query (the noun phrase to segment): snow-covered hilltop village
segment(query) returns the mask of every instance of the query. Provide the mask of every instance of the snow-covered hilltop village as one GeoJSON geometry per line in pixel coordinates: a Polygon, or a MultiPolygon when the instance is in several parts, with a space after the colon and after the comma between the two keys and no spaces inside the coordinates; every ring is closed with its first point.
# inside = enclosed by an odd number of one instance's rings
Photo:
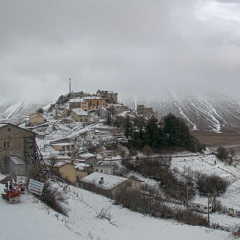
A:
{"type": "Polygon", "coordinates": [[[1,193],[0,206],[2,214],[2,228],[8,230],[0,233],[2,239],[64,239],[68,237],[72,239],[155,239],[177,239],[180,234],[183,239],[235,239],[240,235],[240,168],[236,153],[221,146],[215,150],[211,150],[192,135],[184,121],[170,113],[161,119],[151,106],[137,105],[132,110],[118,101],[118,93],[98,90],[94,95],[82,91],[61,95],[55,103],[38,109],[19,125],[6,122],[0,124],[1,193]],[[11,225],[18,225],[12,231],[11,225]]]}

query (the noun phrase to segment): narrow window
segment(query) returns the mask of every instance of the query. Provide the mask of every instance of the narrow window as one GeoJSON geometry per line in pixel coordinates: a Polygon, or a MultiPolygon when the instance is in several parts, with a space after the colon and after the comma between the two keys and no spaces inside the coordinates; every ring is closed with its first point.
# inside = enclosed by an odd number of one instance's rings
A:
{"type": "Polygon", "coordinates": [[[9,148],[10,144],[9,145],[9,141],[5,141],[7,142],[4,142],[4,148],[9,148]]]}

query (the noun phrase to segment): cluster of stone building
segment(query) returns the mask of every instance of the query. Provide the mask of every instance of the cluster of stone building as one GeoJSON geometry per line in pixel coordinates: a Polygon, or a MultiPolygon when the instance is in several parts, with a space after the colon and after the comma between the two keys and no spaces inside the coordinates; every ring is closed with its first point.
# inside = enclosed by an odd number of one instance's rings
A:
{"type": "Polygon", "coordinates": [[[138,115],[140,115],[144,117],[145,118],[151,118],[152,116],[157,117],[157,112],[154,112],[153,108],[151,107],[145,107],[145,105],[137,105],[137,111],[138,115]]]}
{"type": "MultiPolygon", "coordinates": [[[[64,121],[62,123],[69,123],[72,119],[77,122],[81,122],[87,125],[93,122],[99,122],[100,118],[103,119],[107,119],[109,115],[113,117],[113,116],[129,111],[128,107],[122,104],[118,103],[118,93],[110,91],[105,91],[98,90],[95,94],[91,95],[82,91],[78,92],[73,92],[70,94],[68,107],[61,105],[56,104],[55,108],[55,119],[64,121]],[[91,113],[93,112],[97,113],[98,117],[91,119],[91,113]],[[70,115],[71,119],[67,119],[70,115]]],[[[143,105],[137,105],[137,114],[146,118],[157,117],[157,113],[153,109],[152,107],[146,107],[143,105]]],[[[34,113],[29,116],[29,118],[26,122],[26,126],[42,125],[42,124],[46,123],[46,119],[39,113],[34,113]]]]}
{"type": "MultiPolygon", "coordinates": [[[[44,161],[48,168],[50,170],[61,175],[65,179],[72,183],[80,182],[80,187],[87,189],[98,189],[99,192],[109,197],[114,197],[117,192],[121,189],[133,190],[140,189],[141,182],[135,179],[128,179],[114,175],[114,166],[107,164],[101,164],[97,158],[97,156],[91,153],[85,152],[81,152],[71,158],[63,159],[45,159],[44,161]]],[[[31,131],[9,123],[4,124],[0,124],[0,172],[4,174],[26,175],[26,164],[31,165],[31,162],[44,160],[37,157],[37,147],[35,139],[36,134],[31,131]]],[[[71,151],[76,149],[75,143],[68,141],[58,141],[51,144],[54,149],[58,151],[71,151]]]]}
{"type": "Polygon", "coordinates": [[[80,122],[85,122],[85,123],[90,121],[90,115],[89,111],[100,111],[100,116],[103,109],[106,110],[110,105],[113,106],[118,103],[118,94],[111,91],[104,91],[98,90],[96,94],[87,96],[83,92],[75,93],[71,93],[71,98],[69,102],[69,108],[71,112],[71,116],[75,121],[80,122]]]}

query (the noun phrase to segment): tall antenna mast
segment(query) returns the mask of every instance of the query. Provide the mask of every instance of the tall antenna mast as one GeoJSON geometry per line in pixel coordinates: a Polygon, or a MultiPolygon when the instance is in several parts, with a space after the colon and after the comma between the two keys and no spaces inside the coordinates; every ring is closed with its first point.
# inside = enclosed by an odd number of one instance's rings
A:
{"type": "Polygon", "coordinates": [[[69,80],[69,93],[71,96],[71,77],[69,80]]]}

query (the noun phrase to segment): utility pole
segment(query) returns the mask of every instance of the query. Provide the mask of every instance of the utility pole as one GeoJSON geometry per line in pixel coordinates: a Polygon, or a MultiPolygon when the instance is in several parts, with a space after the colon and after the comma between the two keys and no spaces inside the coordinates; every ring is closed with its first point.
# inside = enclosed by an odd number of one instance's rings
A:
{"type": "Polygon", "coordinates": [[[210,194],[208,194],[208,225],[210,222],[210,215],[209,210],[210,198],[210,194]]]}
{"type": "Polygon", "coordinates": [[[187,209],[189,209],[189,199],[188,186],[187,189],[187,209]]]}

